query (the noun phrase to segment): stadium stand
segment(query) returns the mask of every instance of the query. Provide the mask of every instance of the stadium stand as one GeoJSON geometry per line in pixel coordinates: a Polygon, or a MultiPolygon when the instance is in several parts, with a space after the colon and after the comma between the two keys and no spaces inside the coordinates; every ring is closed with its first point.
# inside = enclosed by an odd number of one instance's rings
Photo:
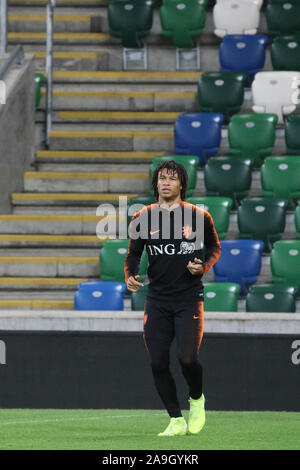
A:
{"type": "Polygon", "coordinates": [[[214,282],[210,283],[204,283],[204,307],[205,311],[219,311],[238,312],[238,300],[241,288],[239,284],[235,283],[221,282],[214,282]]]}
{"type": "Polygon", "coordinates": [[[278,312],[290,312],[292,313],[296,312],[296,295],[297,289],[296,287],[283,284],[263,284],[259,285],[253,285],[250,287],[246,297],[246,312],[278,312]]]}
{"type": "Polygon", "coordinates": [[[290,0],[286,2],[278,0],[269,0],[267,4],[266,11],[266,18],[268,29],[268,33],[271,35],[286,35],[295,33],[300,31],[300,3],[296,0],[290,0]]]}
{"type": "Polygon", "coordinates": [[[213,217],[215,228],[218,234],[219,239],[225,239],[229,227],[230,219],[230,211],[233,205],[233,202],[231,198],[221,197],[201,197],[188,197],[186,201],[192,204],[199,205],[203,209],[208,211],[211,215],[213,217]]]}
{"type": "Polygon", "coordinates": [[[272,281],[275,283],[286,283],[297,287],[298,291],[300,287],[300,265],[299,261],[300,253],[300,240],[283,240],[275,242],[271,255],[270,259],[271,263],[272,281]]]}
{"type": "Polygon", "coordinates": [[[88,282],[80,283],[74,297],[74,304],[75,310],[124,310],[124,298],[126,291],[126,285],[125,283],[109,281],[101,282],[102,281],[96,282],[90,281],[88,282]]]}
{"type": "Polygon", "coordinates": [[[271,47],[270,51],[272,64],[274,70],[289,71],[300,71],[299,58],[300,37],[299,33],[294,35],[284,36],[276,36],[273,41],[271,47]]]}

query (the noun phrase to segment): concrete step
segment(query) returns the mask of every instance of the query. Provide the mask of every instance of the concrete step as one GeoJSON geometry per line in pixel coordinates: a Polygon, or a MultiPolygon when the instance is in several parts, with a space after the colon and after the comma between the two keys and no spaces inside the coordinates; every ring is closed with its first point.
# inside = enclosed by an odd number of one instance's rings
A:
{"type": "MultiPolygon", "coordinates": [[[[79,12],[73,13],[72,10],[65,13],[55,11],[54,16],[54,24],[53,22],[54,33],[82,33],[101,32],[101,17],[99,13],[79,12]]],[[[25,34],[46,33],[46,16],[44,8],[41,12],[36,11],[33,13],[26,13],[20,12],[8,13],[8,38],[11,39],[15,33],[25,34]]]]}
{"type": "MultiPolygon", "coordinates": [[[[56,0],[56,8],[67,6],[77,7],[78,8],[88,7],[103,6],[107,5],[107,0],[56,0]]],[[[39,7],[46,6],[49,0],[9,0],[8,3],[9,7],[23,6],[24,7],[35,7],[33,8],[39,7]]]]}
{"type": "MultiPolygon", "coordinates": [[[[53,51],[53,68],[61,70],[89,70],[93,71],[100,70],[107,70],[108,66],[108,53],[104,51],[94,52],[96,51],[68,51],[53,51]]],[[[35,59],[35,65],[36,69],[45,70],[46,66],[46,52],[43,50],[31,50],[24,52],[28,55],[33,55],[35,59]]]]}
{"type": "Polygon", "coordinates": [[[139,165],[144,162],[151,163],[153,158],[157,156],[164,155],[164,152],[121,152],[115,151],[115,152],[79,151],[39,150],[36,154],[35,162],[38,164],[38,168],[42,170],[48,167],[40,166],[41,165],[56,163],[64,163],[67,165],[79,164],[82,169],[86,164],[105,163],[112,162],[115,168],[117,163],[125,162],[128,163],[139,163],[139,165]]]}
{"type": "Polygon", "coordinates": [[[147,191],[149,186],[148,179],[148,173],[132,173],[104,172],[98,173],[76,172],[26,172],[24,175],[24,191],[53,192],[71,192],[76,191],[85,193],[86,192],[96,191],[100,193],[105,192],[110,192],[114,193],[118,191],[127,193],[134,192],[143,192],[147,191]]]}
{"type": "Polygon", "coordinates": [[[0,248],[7,247],[13,247],[17,248],[28,247],[64,247],[87,248],[101,248],[103,242],[107,237],[100,238],[95,235],[57,235],[25,234],[6,234],[0,233],[0,248]]]}
{"type": "Polygon", "coordinates": [[[23,310],[74,310],[74,300],[52,300],[40,298],[32,299],[18,299],[16,300],[11,298],[9,299],[0,299],[0,310],[6,309],[7,310],[11,309],[15,311],[20,309],[23,310]]]}
{"type": "MultiPolygon", "coordinates": [[[[52,114],[52,122],[63,123],[93,122],[102,123],[122,123],[126,122],[135,123],[165,123],[174,124],[180,112],[133,112],[89,111],[54,111],[52,114]]],[[[36,113],[36,121],[44,122],[45,118],[45,113],[42,111],[36,113]]]]}
{"type": "MultiPolygon", "coordinates": [[[[109,34],[105,33],[75,32],[54,32],[53,35],[53,39],[54,45],[59,44],[76,44],[80,43],[87,44],[93,43],[94,44],[102,45],[107,43],[111,40],[109,34]]],[[[7,38],[9,44],[17,44],[21,43],[30,44],[46,44],[46,32],[31,32],[17,31],[15,32],[8,32],[7,38]]]]}
{"type": "Polygon", "coordinates": [[[137,164],[136,162],[130,163],[126,160],[121,163],[109,162],[111,163],[102,163],[94,162],[90,163],[82,162],[72,162],[70,161],[65,163],[61,162],[49,163],[36,163],[36,169],[40,172],[71,172],[78,173],[76,172],[95,173],[106,173],[117,172],[121,174],[124,173],[141,174],[147,173],[148,175],[150,164],[152,159],[148,162],[142,162],[137,164]]]}
{"type": "MultiPolygon", "coordinates": [[[[64,292],[69,291],[73,292],[77,289],[78,283],[85,282],[92,279],[85,277],[81,278],[71,277],[60,277],[62,278],[54,277],[7,277],[0,277],[0,291],[20,291],[24,293],[28,291],[32,292],[36,290],[38,294],[41,291],[55,291],[55,295],[62,291],[64,292]]],[[[96,278],[93,280],[97,280],[100,278],[96,278]]]]}
{"type": "Polygon", "coordinates": [[[49,206],[53,207],[60,206],[65,207],[67,204],[68,208],[72,206],[76,207],[80,206],[89,207],[93,206],[97,208],[100,204],[107,203],[118,205],[119,203],[120,196],[124,197],[135,197],[139,195],[139,193],[126,193],[122,194],[118,193],[39,193],[35,192],[31,193],[24,192],[22,193],[12,193],[11,200],[13,206],[28,206],[32,207],[37,206],[49,206]]]}

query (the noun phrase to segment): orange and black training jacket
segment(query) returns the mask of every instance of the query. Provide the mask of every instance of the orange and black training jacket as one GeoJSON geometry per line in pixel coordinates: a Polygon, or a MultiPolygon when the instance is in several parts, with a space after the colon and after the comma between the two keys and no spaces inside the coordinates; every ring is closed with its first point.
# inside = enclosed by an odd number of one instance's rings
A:
{"type": "Polygon", "coordinates": [[[151,298],[180,300],[185,298],[200,297],[203,293],[202,275],[192,275],[187,267],[188,262],[196,257],[202,261],[205,273],[215,264],[221,254],[221,248],[211,215],[206,211],[195,205],[183,201],[171,210],[163,208],[157,203],[146,206],[133,215],[129,228],[129,238],[128,253],[125,259],[124,269],[126,283],[130,276],[134,276],[138,274],[141,256],[145,248],[148,255],[148,268],[147,272],[149,281],[147,296],[151,298]]]}

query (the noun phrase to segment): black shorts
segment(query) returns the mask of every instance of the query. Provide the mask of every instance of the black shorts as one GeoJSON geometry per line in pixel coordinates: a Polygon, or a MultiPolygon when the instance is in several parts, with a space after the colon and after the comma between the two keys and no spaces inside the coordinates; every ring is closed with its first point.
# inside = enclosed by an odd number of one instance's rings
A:
{"type": "Polygon", "coordinates": [[[146,347],[149,353],[152,364],[159,364],[168,365],[169,361],[169,352],[172,341],[176,336],[177,346],[177,353],[179,361],[186,364],[196,361],[198,356],[199,350],[203,335],[204,314],[203,309],[203,296],[199,297],[177,301],[163,301],[147,297],[145,304],[144,315],[144,331],[143,335],[146,347]]]}

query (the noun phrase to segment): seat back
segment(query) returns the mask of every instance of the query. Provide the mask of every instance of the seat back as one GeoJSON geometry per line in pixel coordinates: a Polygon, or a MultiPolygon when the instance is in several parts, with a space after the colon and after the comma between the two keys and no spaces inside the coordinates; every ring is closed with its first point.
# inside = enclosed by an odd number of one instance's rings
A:
{"type": "Polygon", "coordinates": [[[227,121],[231,115],[239,111],[244,101],[244,89],[246,78],[245,74],[238,72],[204,72],[198,84],[198,98],[200,111],[205,112],[210,112],[221,113],[226,117],[227,121]]]}
{"type": "Polygon", "coordinates": [[[199,159],[197,156],[185,155],[177,155],[173,156],[163,156],[155,157],[152,161],[152,163],[149,168],[149,186],[150,194],[154,196],[154,192],[152,186],[152,179],[153,173],[159,164],[165,161],[169,161],[173,160],[183,165],[187,172],[188,176],[188,181],[187,196],[191,196],[195,190],[197,179],[197,171],[199,164],[199,159]]]}
{"type": "Polygon", "coordinates": [[[300,31],[300,4],[298,0],[289,0],[285,1],[281,0],[269,0],[265,12],[268,30],[269,35],[286,35],[295,33],[300,31]]]}
{"type": "Polygon", "coordinates": [[[238,2],[235,0],[223,0],[222,2],[218,2],[213,8],[214,31],[217,36],[222,37],[229,34],[256,34],[260,18],[260,11],[257,4],[250,2],[238,2]]]}
{"type": "Polygon", "coordinates": [[[197,155],[200,159],[201,165],[205,165],[207,158],[208,157],[217,153],[221,140],[222,124],[224,120],[224,116],[219,113],[184,113],[179,115],[175,123],[174,128],[175,149],[177,154],[186,155],[197,155]]]}
{"type": "Polygon", "coordinates": [[[251,77],[256,73],[263,69],[265,61],[266,49],[268,42],[268,36],[260,34],[250,35],[242,34],[244,35],[226,35],[223,40],[219,48],[220,71],[234,71],[247,73],[251,77]]]}
{"type": "Polygon", "coordinates": [[[272,65],[274,70],[289,71],[291,70],[300,71],[299,54],[300,56],[300,34],[295,35],[285,36],[279,36],[275,37],[270,48],[272,65]]]}
{"type": "Polygon", "coordinates": [[[296,154],[300,155],[300,116],[296,114],[288,117],[285,127],[285,134],[286,150],[288,154],[296,154]]]}
{"type": "Polygon", "coordinates": [[[283,124],[285,116],[293,112],[296,108],[296,100],[298,97],[298,89],[300,77],[300,73],[296,71],[284,72],[286,71],[279,71],[269,72],[258,72],[255,76],[252,86],[253,111],[257,112],[274,113],[278,115],[278,122],[283,124]]]}
{"type": "MultiPolygon", "coordinates": [[[[128,247],[129,239],[114,239],[112,240],[107,240],[103,243],[103,247],[101,248],[99,256],[100,260],[100,264],[101,280],[106,281],[113,281],[124,282],[125,278],[124,269],[124,264],[128,251],[128,247]]],[[[142,255],[140,264],[139,273],[142,280],[147,270],[147,254],[145,250],[142,255]]]]}
{"type": "Polygon", "coordinates": [[[246,293],[248,286],[256,282],[261,268],[261,258],[264,247],[264,243],[259,240],[221,240],[221,253],[220,257],[213,267],[214,271],[214,277],[216,282],[231,282],[238,283],[241,288],[241,296],[246,293]]]}
{"type": "Polygon", "coordinates": [[[215,312],[224,311],[230,311],[234,312],[238,311],[238,299],[240,292],[240,285],[236,283],[218,282],[220,283],[213,282],[209,283],[204,283],[204,311],[217,311],[215,312]]]}
{"type": "Polygon", "coordinates": [[[75,310],[124,310],[124,298],[126,290],[126,284],[121,282],[98,282],[90,281],[88,282],[80,283],[74,297],[74,302],[75,310]]]}
{"type": "Polygon", "coordinates": [[[247,196],[252,180],[252,171],[251,160],[241,159],[231,156],[224,157],[211,157],[208,161],[204,169],[204,180],[207,196],[219,196],[232,198],[236,207],[238,201],[247,196]]]}
{"type": "Polygon", "coordinates": [[[297,287],[299,292],[300,286],[300,240],[280,240],[275,243],[272,251],[270,256],[270,260],[272,276],[272,281],[278,283],[285,283],[293,285],[297,287]]]}
{"type": "Polygon", "coordinates": [[[237,114],[232,117],[228,127],[228,136],[230,151],[233,155],[239,155],[252,160],[255,166],[259,166],[262,162],[262,157],[269,155],[272,151],[276,137],[276,125],[278,121],[278,116],[275,114],[265,113],[257,114],[254,113],[250,114],[237,114]]]}
{"type": "Polygon", "coordinates": [[[276,199],[265,197],[267,198],[246,198],[242,200],[241,204],[238,208],[238,226],[240,233],[240,238],[253,239],[258,239],[264,241],[266,250],[270,250],[274,242],[280,239],[285,228],[285,220],[287,201],[276,199]]]}
{"type": "Polygon", "coordinates": [[[279,312],[296,312],[296,301],[295,296],[297,291],[296,287],[283,284],[264,284],[260,285],[254,285],[249,288],[249,291],[246,297],[246,312],[268,312],[272,313],[279,312]]]}
{"type": "MultiPolygon", "coordinates": [[[[259,9],[261,8],[263,4],[263,0],[239,0],[237,1],[242,2],[248,3],[250,2],[256,5],[259,9]]],[[[228,1],[226,0],[216,0],[216,3],[222,3],[228,1]]]]}
{"type": "Polygon", "coordinates": [[[164,2],[160,9],[160,18],[163,34],[172,37],[176,47],[181,48],[190,48],[194,46],[194,41],[193,37],[201,34],[205,26],[206,14],[205,5],[207,3],[202,0],[171,0],[173,1],[164,2]]]}
{"type": "Polygon", "coordinates": [[[193,197],[187,198],[187,202],[196,205],[201,205],[201,208],[209,212],[213,219],[215,228],[218,234],[218,237],[221,239],[225,238],[227,233],[230,221],[230,211],[233,205],[233,202],[231,198],[221,197],[211,197],[208,196],[204,197],[193,197]]]}
{"type": "Polygon", "coordinates": [[[298,201],[298,204],[295,210],[294,220],[295,224],[295,226],[297,234],[297,239],[300,239],[300,201],[298,201]]]}
{"type": "Polygon", "coordinates": [[[295,205],[293,199],[300,199],[300,156],[268,156],[265,160],[261,168],[261,178],[262,192],[264,196],[269,196],[283,199],[288,201],[288,209],[292,209],[295,205]]]}
{"type": "Polygon", "coordinates": [[[108,15],[109,31],[110,35],[121,39],[123,47],[128,48],[138,48],[142,47],[141,38],[146,37],[149,33],[152,27],[153,17],[153,6],[152,1],[148,2],[148,0],[129,0],[125,2],[121,0],[112,2],[109,2],[108,9],[108,15]]]}

